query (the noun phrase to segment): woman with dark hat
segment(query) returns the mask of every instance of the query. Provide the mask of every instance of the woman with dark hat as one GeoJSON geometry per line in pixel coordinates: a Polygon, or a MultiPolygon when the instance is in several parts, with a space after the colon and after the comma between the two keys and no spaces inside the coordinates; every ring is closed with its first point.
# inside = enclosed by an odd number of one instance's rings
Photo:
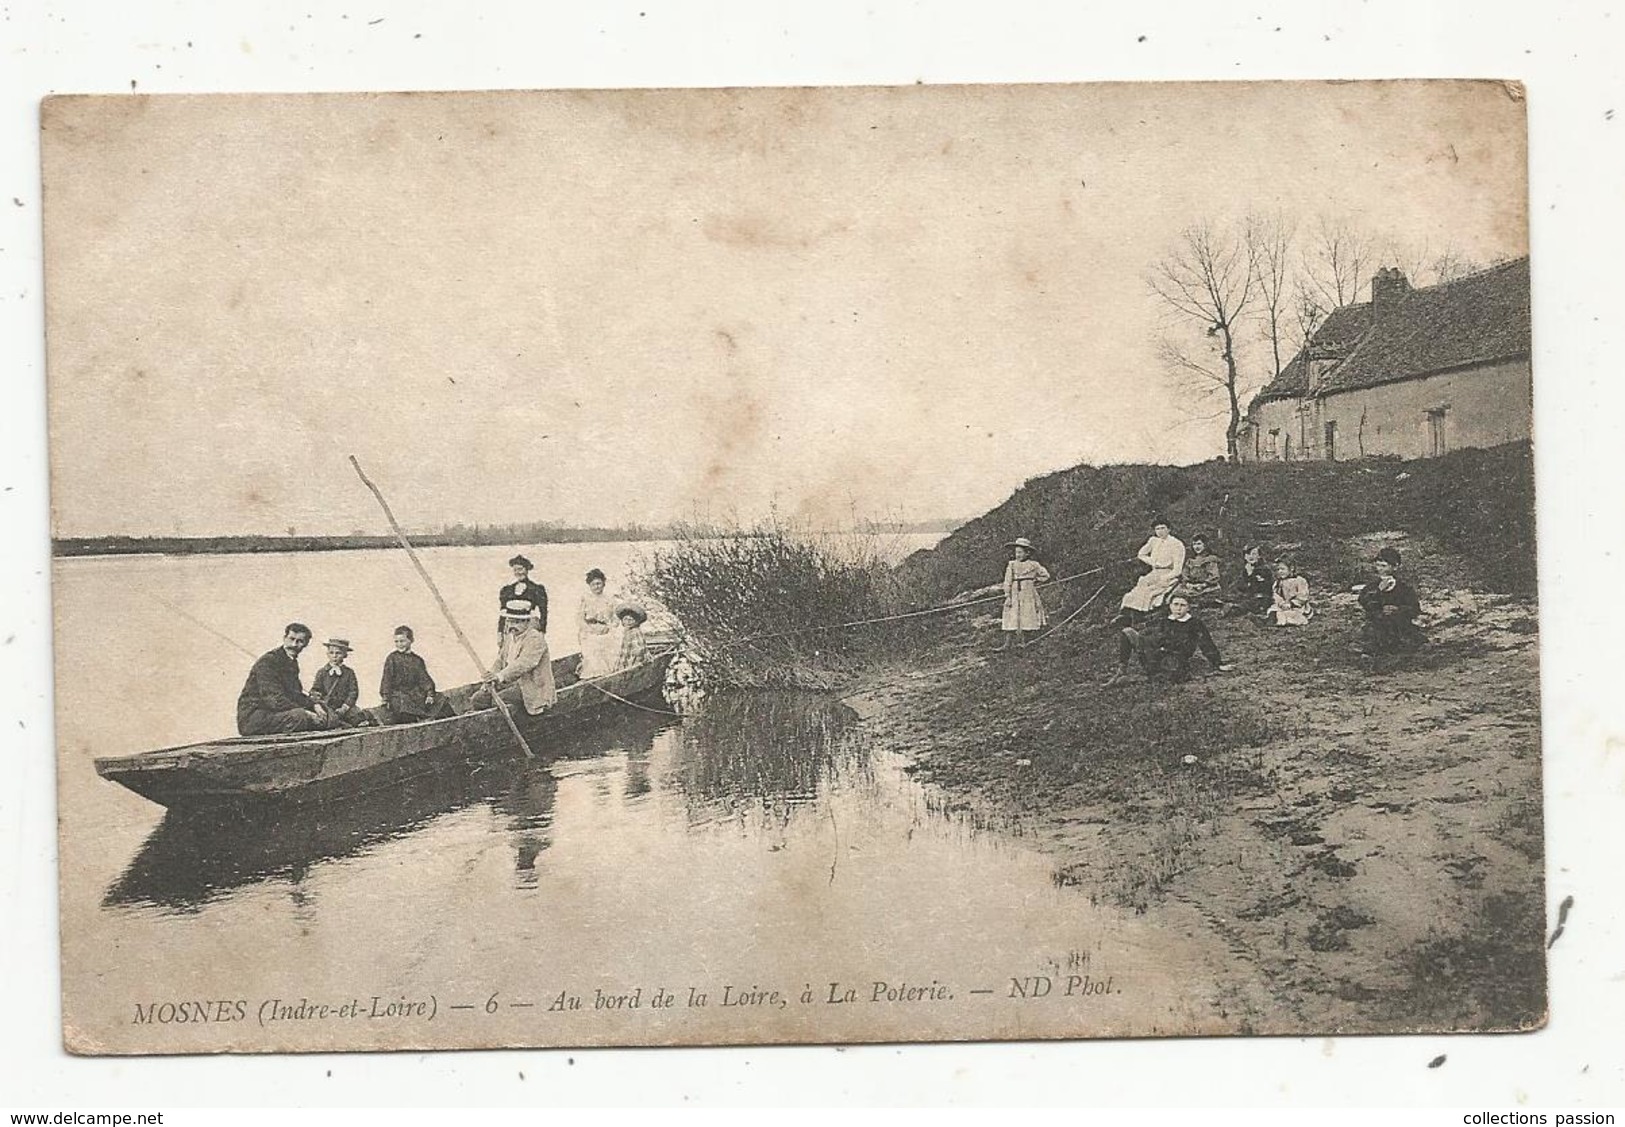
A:
{"type": "Polygon", "coordinates": [[[1013,557],[1008,563],[1003,581],[1004,600],[1001,622],[1003,637],[1000,649],[1009,648],[1010,636],[1013,632],[1019,645],[1025,645],[1027,631],[1037,632],[1047,624],[1047,616],[1037,585],[1049,581],[1050,573],[1033,557],[1034,547],[1029,539],[1022,537],[1007,543],[1013,557]]]}
{"type": "Polygon", "coordinates": [[[1366,615],[1360,649],[1367,653],[1413,652],[1425,642],[1425,634],[1415,620],[1421,615],[1419,599],[1413,588],[1397,574],[1401,564],[1401,554],[1390,545],[1379,550],[1371,564],[1378,578],[1356,589],[1358,600],[1366,615]]]}
{"type": "Polygon", "coordinates": [[[499,655],[505,661],[510,634],[504,627],[506,617],[515,614],[527,614],[538,620],[538,629],[545,635],[547,624],[547,593],[544,587],[530,578],[532,563],[524,555],[516,555],[508,561],[515,580],[499,590],[499,617],[497,625],[499,644],[499,655]]]}

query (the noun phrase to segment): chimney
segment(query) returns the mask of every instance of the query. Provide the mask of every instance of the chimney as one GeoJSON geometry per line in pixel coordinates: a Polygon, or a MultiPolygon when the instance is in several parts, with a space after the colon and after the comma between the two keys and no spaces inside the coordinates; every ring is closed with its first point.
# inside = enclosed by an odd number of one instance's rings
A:
{"type": "Polygon", "coordinates": [[[1372,279],[1370,289],[1373,312],[1377,314],[1391,310],[1410,292],[1411,287],[1404,273],[1396,267],[1385,267],[1378,270],[1372,279]]]}

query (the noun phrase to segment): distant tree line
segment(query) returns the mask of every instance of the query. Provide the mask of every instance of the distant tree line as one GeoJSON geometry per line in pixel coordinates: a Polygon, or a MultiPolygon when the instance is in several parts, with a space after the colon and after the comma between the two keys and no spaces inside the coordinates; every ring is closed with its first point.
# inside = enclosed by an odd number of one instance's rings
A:
{"type": "MultiPolygon", "coordinates": [[[[355,532],[341,535],[247,535],[202,537],[140,536],[65,537],[53,539],[53,555],[63,557],[135,554],[226,554],[384,549],[398,546],[393,536],[355,532]]],[[[415,547],[539,545],[543,544],[666,540],[701,536],[732,537],[740,534],[736,527],[701,527],[694,524],[646,525],[639,523],[610,527],[578,527],[548,521],[468,525],[459,523],[420,533],[407,533],[415,547]]],[[[864,522],[864,532],[947,532],[961,523],[955,519],[911,522],[864,522]]]]}

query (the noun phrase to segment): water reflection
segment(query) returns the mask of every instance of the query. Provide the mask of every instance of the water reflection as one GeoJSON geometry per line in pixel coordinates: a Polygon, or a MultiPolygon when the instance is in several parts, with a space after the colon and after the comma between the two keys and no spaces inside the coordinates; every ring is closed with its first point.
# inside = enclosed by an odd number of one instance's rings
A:
{"type": "Polygon", "coordinates": [[[130,863],[105,894],[103,906],[151,906],[190,913],[238,888],[276,878],[294,884],[296,905],[299,901],[298,889],[313,866],[321,862],[356,856],[383,842],[408,834],[451,812],[487,796],[502,783],[492,770],[449,769],[437,773],[418,776],[363,796],[317,806],[257,809],[234,807],[167,812],[130,863]]]}
{"type": "Polygon", "coordinates": [[[516,884],[522,888],[535,888],[537,859],[550,844],[554,805],[558,787],[557,780],[547,766],[529,765],[517,770],[508,788],[496,799],[494,806],[498,813],[505,814],[515,854],[516,884]]]}
{"type": "Polygon", "coordinates": [[[679,819],[666,833],[740,818],[781,835],[797,812],[826,797],[838,784],[857,791],[872,780],[869,751],[852,710],[814,693],[761,693],[711,698],[684,720],[631,710],[603,714],[593,728],[557,736],[535,762],[468,747],[430,771],[366,793],[305,804],[168,811],[102,900],[105,907],[155,907],[167,913],[191,914],[250,885],[286,881],[296,917],[316,912],[310,874],[319,866],[361,858],[391,842],[411,835],[503,834],[513,857],[513,887],[535,889],[553,839],[561,776],[588,790],[601,807],[619,807],[629,816],[654,802],[679,819]],[[492,815],[489,826],[460,822],[443,832],[435,827],[473,807],[485,807],[492,815]]]}
{"type": "Polygon", "coordinates": [[[861,737],[856,712],[817,693],[774,692],[741,694],[709,698],[685,721],[673,782],[685,798],[691,823],[706,822],[751,807],[787,819],[796,808],[815,801],[824,790],[839,781],[856,782],[869,778],[870,764],[867,744],[861,737]]]}
{"type": "MultiPolygon", "coordinates": [[[[557,782],[546,763],[488,754],[489,749],[466,749],[463,756],[444,759],[434,769],[379,789],[308,804],[282,804],[261,808],[241,806],[168,811],[102,900],[105,907],[148,906],[189,914],[248,885],[274,880],[289,881],[295,907],[308,906],[307,874],[319,864],[358,857],[391,841],[423,831],[439,820],[479,803],[489,805],[512,835],[518,873],[533,872],[538,856],[547,848],[557,782]]],[[[656,733],[671,724],[669,718],[632,713],[612,715],[593,729],[562,734],[547,749],[549,759],[593,758],[624,749],[647,760],[656,733]]]]}

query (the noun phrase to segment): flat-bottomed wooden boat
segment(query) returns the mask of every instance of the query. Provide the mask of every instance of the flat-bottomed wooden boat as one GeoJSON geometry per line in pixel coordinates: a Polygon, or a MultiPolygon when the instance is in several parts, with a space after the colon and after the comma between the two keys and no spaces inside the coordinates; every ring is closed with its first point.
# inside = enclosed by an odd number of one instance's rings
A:
{"type": "MultiPolygon", "coordinates": [[[[455,715],[411,723],[279,735],[230,738],[94,761],[98,774],[168,808],[241,801],[312,800],[363,792],[419,773],[442,769],[449,759],[521,754],[503,717],[496,708],[473,710],[468,705],[478,683],[458,687],[445,693],[455,715]]],[[[526,714],[517,685],[505,689],[501,696],[535,754],[545,759],[549,733],[591,721],[602,709],[623,707],[640,698],[658,698],[673,651],[663,649],[641,664],[589,682],[579,679],[579,655],[570,655],[552,662],[558,693],[556,704],[537,716],[526,714]]]]}

